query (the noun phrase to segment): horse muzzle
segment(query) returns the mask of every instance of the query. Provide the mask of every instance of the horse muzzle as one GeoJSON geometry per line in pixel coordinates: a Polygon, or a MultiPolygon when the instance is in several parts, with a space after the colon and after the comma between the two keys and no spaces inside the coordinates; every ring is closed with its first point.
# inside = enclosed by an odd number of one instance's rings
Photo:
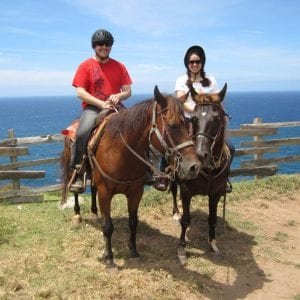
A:
{"type": "Polygon", "coordinates": [[[177,172],[179,179],[184,180],[189,180],[194,179],[198,176],[200,169],[201,165],[200,161],[196,158],[190,157],[183,157],[179,163],[179,164],[177,172]]]}

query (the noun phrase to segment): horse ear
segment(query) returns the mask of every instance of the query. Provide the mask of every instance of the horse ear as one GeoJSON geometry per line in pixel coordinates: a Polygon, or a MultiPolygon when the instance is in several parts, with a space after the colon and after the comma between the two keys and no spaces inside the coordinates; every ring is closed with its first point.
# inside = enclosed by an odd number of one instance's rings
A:
{"type": "Polygon", "coordinates": [[[220,100],[218,101],[222,102],[224,99],[227,89],[227,83],[225,83],[223,88],[222,89],[219,93],[218,96],[219,94],[219,98],[220,100]]]}
{"type": "Polygon", "coordinates": [[[154,99],[163,107],[161,108],[165,108],[167,106],[167,102],[165,97],[162,95],[157,86],[157,84],[154,89],[154,99]]]}

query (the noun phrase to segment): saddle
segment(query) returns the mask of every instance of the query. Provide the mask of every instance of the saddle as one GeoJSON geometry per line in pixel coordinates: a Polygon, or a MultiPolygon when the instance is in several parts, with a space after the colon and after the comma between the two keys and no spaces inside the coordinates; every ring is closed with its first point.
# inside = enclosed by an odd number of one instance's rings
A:
{"type": "MultiPolygon", "coordinates": [[[[102,136],[106,125],[108,121],[115,112],[113,112],[109,110],[104,110],[99,113],[99,114],[96,120],[96,124],[92,130],[89,138],[88,145],[88,150],[90,150],[94,153],[100,141],[101,137],[102,136]]],[[[67,128],[62,130],[61,133],[62,134],[69,138],[73,142],[74,142],[76,138],[76,134],[78,129],[80,120],[75,118],[67,128]]]]}

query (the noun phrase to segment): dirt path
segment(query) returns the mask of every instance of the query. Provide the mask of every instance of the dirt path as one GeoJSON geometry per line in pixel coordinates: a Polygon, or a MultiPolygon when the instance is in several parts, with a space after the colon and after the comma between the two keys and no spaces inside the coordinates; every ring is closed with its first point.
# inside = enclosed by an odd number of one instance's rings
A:
{"type": "MultiPolygon", "coordinates": [[[[262,194],[262,199],[257,199],[242,203],[234,202],[229,204],[227,210],[227,219],[233,226],[226,229],[219,228],[218,241],[223,254],[219,259],[204,251],[202,258],[203,262],[215,264],[213,276],[208,279],[206,283],[204,297],[210,299],[300,299],[300,195],[294,195],[290,198],[286,196],[268,201],[262,194]],[[238,219],[236,227],[233,223],[238,219]]],[[[197,212],[194,216],[194,222],[189,233],[190,240],[194,240],[198,232],[197,228],[204,226],[200,221],[196,222],[197,212]]],[[[194,251],[192,243],[190,251],[194,251]]]]}

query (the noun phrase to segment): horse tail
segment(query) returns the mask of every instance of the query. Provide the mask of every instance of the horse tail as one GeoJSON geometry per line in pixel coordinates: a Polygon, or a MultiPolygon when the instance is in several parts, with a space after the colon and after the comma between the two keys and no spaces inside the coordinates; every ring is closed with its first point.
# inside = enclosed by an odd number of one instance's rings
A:
{"type": "Polygon", "coordinates": [[[71,178],[71,172],[69,167],[71,158],[71,150],[72,142],[70,138],[71,137],[66,136],[64,142],[64,149],[61,155],[60,160],[60,165],[62,172],[62,178],[61,178],[63,186],[62,190],[61,201],[61,205],[65,203],[66,203],[68,194],[68,184],[71,178]]]}

